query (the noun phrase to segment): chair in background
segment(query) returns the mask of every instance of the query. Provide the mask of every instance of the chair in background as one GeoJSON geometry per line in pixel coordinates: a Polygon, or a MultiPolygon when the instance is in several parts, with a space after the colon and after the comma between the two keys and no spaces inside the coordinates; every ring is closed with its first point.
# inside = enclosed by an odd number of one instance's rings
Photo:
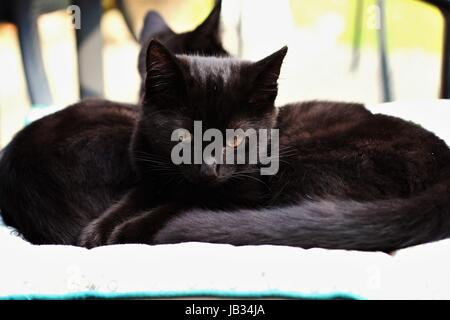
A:
{"type": "Polygon", "coordinates": [[[14,0],[14,1],[0,1],[0,20],[11,22],[17,26],[22,60],[25,74],[26,82],[30,100],[33,106],[43,105],[48,106],[52,105],[53,101],[50,91],[41,52],[37,23],[38,17],[42,14],[66,8],[71,5],[77,5],[80,9],[82,20],[82,27],[76,30],[76,36],[80,97],[84,98],[93,96],[103,97],[103,91],[102,39],[100,29],[100,22],[102,11],[101,0],[14,0]]]}
{"type": "MultiPolygon", "coordinates": [[[[450,0],[420,0],[438,8],[442,14],[444,21],[444,33],[442,57],[440,98],[445,99],[450,99],[450,0]]],[[[389,65],[386,50],[386,30],[384,0],[377,0],[378,6],[380,11],[379,48],[381,71],[384,101],[392,101],[392,89],[390,84],[389,65]]],[[[364,0],[358,0],[356,9],[353,45],[353,55],[351,69],[353,70],[358,66],[359,60],[359,50],[362,28],[362,19],[364,4],[364,0]]]]}
{"type": "MultiPolygon", "coordinates": [[[[377,0],[377,8],[378,22],[379,24],[377,29],[378,33],[378,43],[381,78],[381,82],[384,102],[388,102],[393,100],[393,96],[390,75],[390,69],[387,51],[387,38],[386,34],[387,32],[384,0],[377,0]]],[[[364,0],[357,0],[356,5],[354,25],[353,50],[351,66],[351,71],[356,70],[359,65],[360,53],[361,38],[363,27],[364,0]]]]}
{"type": "Polygon", "coordinates": [[[443,99],[450,99],[450,0],[421,0],[435,6],[439,9],[442,14],[444,21],[444,31],[443,48],[442,57],[441,80],[441,88],[440,97],[443,99]]]}
{"type": "Polygon", "coordinates": [[[131,16],[127,2],[123,0],[116,0],[116,5],[123,17],[129,31],[132,36],[135,40],[135,41],[139,42],[139,35],[137,31],[135,30],[132,16],[131,16]]]}

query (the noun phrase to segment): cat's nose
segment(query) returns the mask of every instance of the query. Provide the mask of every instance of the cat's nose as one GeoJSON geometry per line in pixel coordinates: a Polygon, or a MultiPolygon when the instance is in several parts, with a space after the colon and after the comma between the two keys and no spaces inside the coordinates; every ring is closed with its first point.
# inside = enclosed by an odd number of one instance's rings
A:
{"type": "Polygon", "coordinates": [[[215,180],[217,177],[217,175],[216,164],[214,163],[211,164],[203,163],[200,168],[200,172],[201,178],[207,181],[215,180]]]}

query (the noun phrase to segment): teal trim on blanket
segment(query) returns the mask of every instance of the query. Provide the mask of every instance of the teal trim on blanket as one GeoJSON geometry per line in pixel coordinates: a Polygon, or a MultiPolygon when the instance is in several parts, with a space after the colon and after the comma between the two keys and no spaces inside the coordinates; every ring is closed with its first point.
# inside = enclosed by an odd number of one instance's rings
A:
{"type": "Polygon", "coordinates": [[[280,291],[274,290],[257,292],[253,291],[239,291],[239,292],[215,290],[193,290],[189,291],[172,291],[150,292],[132,292],[126,293],[114,292],[110,293],[90,291],[70,293],[58,295],[54,294],[24,294],[4,296],[0,296],[0,300],[70,300],[93,299],[113,299],[166,298],[189,297],[205,297],[228,298],[277,298],[300,299],[322,300],[337,299],[366,300],[364,298],[354,294],[337,292],[329,293],[306,294],[298,292],[280,291]]]}

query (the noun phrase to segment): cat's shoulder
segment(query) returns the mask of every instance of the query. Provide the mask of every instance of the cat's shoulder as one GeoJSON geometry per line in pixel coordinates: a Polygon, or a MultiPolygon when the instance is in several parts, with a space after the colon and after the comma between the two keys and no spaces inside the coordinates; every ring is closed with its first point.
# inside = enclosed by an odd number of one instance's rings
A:
{"type": "Polygon", "coordinates": [[[139,115],[139,110],[136,105],[124,103],[120,103],[102,99],[90,98],[92,99],[86,99],[71,105],[59,111],[42,118],[32,123],[27,127],[31,130],[36,129],[58,128],[62,127],[69,128],[84,128],[87,126],[94,126],[105,125],[109,126],[113,124],[117,125],[122,123],[122,124],[126,125],[134,123],[137,119],[139,115]]]}
{"type": "Polygon", "coordinates": [[[138,107],[132,104],[120,103],[99,99],[86,99],[69,106],[59,111],[44,117],[33,122],[18,132],[9,145],[9,150],[24,150],[31,153],[33,149],[39,150],[42,146],[59,145],[67,145],[70,141],[82,138],[87,141],[102,136],[129,136],[138,117],[139,113],[138,107]]]}
{"type": "Polygon", "coordinates": [[[309,101],[286,104],[286,105],[279,107],[279,114],[282,115],[294,117],[295,116],[304,116],[313,117],[317,116],[324,117],[322,116],[351,115],[370,115],[371,113],[364,105],[360,103],[346,102],[336,102],[330,101],[312,100],[314,101],[309,101]]]}
{"type": "Polygon", "coordinates": [[[320,124],[322,125],[340,122],[348,122],[355,123],[366,119],[373,114],[362,104],[358,103],[324,101],[314,100],[316,101],[311,101],[288,104],[279,108],[278,118],[278,122],[281,128],[293,123],[300,124],[320,124]]]}
{"type": "Polygon", "coordinates": [[[121,119],[125,121],[133,121],[137,119],[139,115],[139,111],[138,106],[134,104],[115,102],[109,100],[94,98],[86,99],[71,105],[53,115],[56,117],[77,117],[83,120],[97,120],[102,117],[106,117],[106,119],[114,118],[121,119]]]}

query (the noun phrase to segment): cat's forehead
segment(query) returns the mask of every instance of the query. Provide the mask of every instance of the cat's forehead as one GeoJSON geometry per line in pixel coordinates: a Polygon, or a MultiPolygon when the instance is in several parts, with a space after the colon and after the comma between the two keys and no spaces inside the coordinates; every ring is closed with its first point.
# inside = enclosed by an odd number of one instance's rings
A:
{"type": "Polygon", "coordinates": [[[177,57],[181,62],[189,76],[190,76],[197,81],[204,84],[214,82],[221,83],[225,86],[230,85],[240,72],[242,67],[251,63],[248,62],[228,57],[211,57],[197,56],[177,55],[177,57]]]}

